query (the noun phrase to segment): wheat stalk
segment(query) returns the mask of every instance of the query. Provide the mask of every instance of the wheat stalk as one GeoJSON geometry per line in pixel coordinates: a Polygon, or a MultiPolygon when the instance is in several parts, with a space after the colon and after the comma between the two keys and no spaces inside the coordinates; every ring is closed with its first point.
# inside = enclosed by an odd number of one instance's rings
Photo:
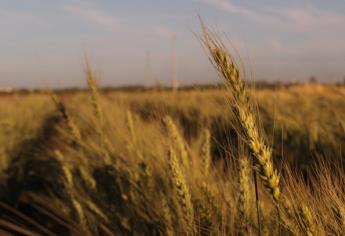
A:
{"type": "Polygon", "coordinates": [[[52,98],[58,110],[65,121],[66,121],[68,129],[69,129],[70,133],[75,141],[80,144],[81,142],[81,136],[80,131],[78,127],[71,116],[69,114],[65,106],[62,101],[57,98],[56,96],[52,95],[52,98]]]}
{"type": "Polygon", "coordinates": [[[309,208],[306,206],[302,206],[300,210],[301,219],[303,227],[307,236],[313,236],[317,235],[315,233],[316,227],[314,221],[313,215],[309,208]]]}
{"type": "Polygon", "coordinates": [[[134,145],[137,143],[136,133],[135,131],[133,117],[132,113],[128,110],[126,114],[126,124],[128,129],[130,133],[131,140],[131,144],[134,145]]]}
{"type": "Polygon", "coordinates": [[[171,211],[168,204],[167,200],[164,198],[163,198],[161,203],[162,205],[162,209],[163,215],[165,222],[166,227],[165,234],[168,236],[172,236],[174,235],[173,230],[173,221],[171,211]]]}
{"type": "Polygon", "coordinates": [[[284,196],[281,200],[281,205],[283,209],[287,219],[285,220],[285,224],[289,231],[294,235],[298,235],[300,234],[299,230],[294,221],[295,219],[295,211],[292,204],[290,200],[285,197],[284,196]]]}
{"type": "Polygon", "coordinates": [[[217,38],[212,38],[208,30],[203,26],[204,33],[202,41],[205,46],[209,51],[211,61],[217,70],[221,75],[225,81],[226,85],[232,90],[235,104],[234,107],[234,111],[238,119],[247,140],[246,140],[253,155],[256,159],[257,169],[264,184],[271,194],[276,204],[279,205],[280,191],[280,185],[279,187],[280,178],[277,171],[273,168],[272,152],[271,148],[265,144],[263,137],[259,133],[259,129],[256,120],[254,109],[250,100],[250,97],[246,90],[245,83],[240,79],[239,72],[225,48],[223,44],[217,38]]]}
{"type": "Polygon", "coordinates": [[[69,191],[73,189],[73,184],[74,186],[73,179],[73,175],[71,169],[71,168],[66,162],[63,155],[58,149],[54,150],[54,155],[60,162],[62,166],[62,170],[65,178],[66,178],[67,183],[67,187],[69,191]]]}
{"type": "Polygon", "coordinates": [[[217,205],[217,200],[216,195],[217,197],[218,193],[209,183],[203,182],[199,184],[199,187],[201,191],[202,197],[203,195],[202,201],[199,202],[198,206],[200,214],[200,221],[201,225],[200,229],[206,231],[206,232],[212,230],[212,229],[215,225],[215,220],[217,221],[221,219],[222,217],[222,211],[218,204],[217,205]]]}
{"type": "Polygon", "coordinates": [[[211,151],[210,136],[211,138],[210,131],[207,129],[205,129],[202,134],[202,142],[201,151],[202,169],[203,173],[206,178],[209,174],[211,162],[211,151]]]}
{"type": "Polygon", "coordinates": [[[239,159],[239,193],[240,191],[239,200],[239,207],[238,205],[239,212],[240,226],[239,231],[239,235],[248,235],[248,224],[249,220],[250,202],[249,178],[250,174],[250,163],[247,157],[243,156],[239,159]]]}
{"type": "Polygon", "coordinates": [[[188,168],[189,166],[189,159],[187,150],[184,142],[178,130],[171,117],[170,116],[166,116],[163,120],[168,132],[168,134],[171,140],[174,147],[178,150],[179,154],[179,156],[184,167],[184,168],[188,168]]]}
{"type": "Polygon", "coordinates": [[[178,199],[178,201],[181,207],[183,214],[183,218],[190,232],[194,232],[194,211],[191,199],[191,194],[181,169],[175,153],[173,149],[169,149],[169,164],[171,175],[172,181],[175,187],[178,199]]]}
{"type": "Polygon", "coordinates": [[[97,184],[95,180],[88,170],[83,166],[79,166],[78,169],[81,176],[81,177],[87,186],[91,189],[96,189],[97,184]]]}
{"type": "Polygon", "coordinates": [[[335,212],[336,210],[336,216],[340,225],[340,226],[345,232],[345,210],[344,206],[337,206],[335,212]]]}
{"type": "Polygon", "coordinates": [[[97,83],[94,77],[94,75],[90,65],[89,64],[87,59],[85,59],[85,70],[87,78],[88,87],[89,87],[91,95],[91,101],[93,108],[95,114],[97,118],[99,123],[96,127],[96,131],[100,137],[102,146],[101,148],[106,162],[110,162],[110,155],[109,151],[113,153],[113,148],[111,143],[109,139],[107,137],[105,133],[105,128],[104,115],[100,105],[98,89],[97,83]]]}
{"type": "Polygon", "coordinates": [[[58,150],[54,150],[54,154],[57,159],[59,160],[62,165],[62,169],[64,176],[66,179],[65,187],[71,199],[71,201],[72,205],[78,216],[79,221],[82,226],[85,227],[87,226],[87,221],[85,213],[82,206],[78,200],[76,199],[74,189],[73,175],[71,169],[71,167],[67,164],[65,164],[66,162],[62,153],[58,150]]]}
{"type": "Polygon", "coordinates": [[[72,204],[78,216],[79,221],[82,226],[86,228],[87,226],[87,220],[86,215],[82,206],[79,201],[74,198],[71,199],[72,203],[72,204]]]}
{"type": "Polygon", "coordinates": [[[85,61],[85,71],[86,73],[88,86],[91,92],[91,100],[94,110],[95,114],[99,121],[102,126],[104,123],[104,117],[99,101],[99,96],[97,83],[94,77],[94,75],[90,65],[89,64],[87,58],[85,61]]]}

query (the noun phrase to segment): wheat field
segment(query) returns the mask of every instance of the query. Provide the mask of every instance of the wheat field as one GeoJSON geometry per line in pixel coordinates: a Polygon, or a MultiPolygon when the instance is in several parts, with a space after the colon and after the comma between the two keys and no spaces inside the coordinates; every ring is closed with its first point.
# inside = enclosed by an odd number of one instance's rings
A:
{"type": "Polygon", "coordinates": [[[141,91],[122,91],[102,90],[98,84],[90,65],[86,64],[86,82],[90,91],[66,92],[62,91],[52,92],[2,94],[0,98],[0,235],[305,235],[310,236],[345,235],[345,179],[343,162],[345,138],[345,87],[333,85],[307,84],[261,88],[247,85],[231,56],[221,42],[205,28],[201,40],[224,86],[213,88],[196,87],[192,89],[173,91],[166,89],[154,88],[141,91]]]}

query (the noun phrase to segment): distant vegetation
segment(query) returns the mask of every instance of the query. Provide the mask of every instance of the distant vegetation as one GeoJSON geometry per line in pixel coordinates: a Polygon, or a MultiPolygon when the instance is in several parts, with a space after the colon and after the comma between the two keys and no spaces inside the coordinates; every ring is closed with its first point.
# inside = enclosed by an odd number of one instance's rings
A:
{"type": "Polygon", "coordinates": [[[244,83],[233,60],[219,40],[205,29],[202,40],[219,75],[224,81],[224,86],[196,87],[183,89],[174,92],[166,88],[146,90],[142,87],[98,90],[90,65],[85,65],[89,92],[70,90],[54,92],[3,94],[0,99],[0,234],[11,235],[309,235],[342,235],[345,231],[345,180],[344,176],[345,116],[345,88],[337,85],[306,84],[283,86],[271,85],[249,86],[244,83]]]}

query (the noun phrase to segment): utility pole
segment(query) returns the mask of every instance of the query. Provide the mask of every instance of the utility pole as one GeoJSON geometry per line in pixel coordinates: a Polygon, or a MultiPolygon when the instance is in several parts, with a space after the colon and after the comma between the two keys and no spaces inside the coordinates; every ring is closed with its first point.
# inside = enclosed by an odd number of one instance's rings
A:
{"type": "Polygon", "coordinates": [[[151,82],[152,82],[151,65],[151,55],[149,50],[146,51],[145,60],[145,84],[146,86],[150,86],[151,82]]]}
{"type": "Polygon", "coordinates": [[[175,33],[172,37],[172,41],[171,56],[171,74],[172,90],[176,92],[178,89],[179,85],[177,77],[177,69],[176,52],[176,36],[175,33]]]}

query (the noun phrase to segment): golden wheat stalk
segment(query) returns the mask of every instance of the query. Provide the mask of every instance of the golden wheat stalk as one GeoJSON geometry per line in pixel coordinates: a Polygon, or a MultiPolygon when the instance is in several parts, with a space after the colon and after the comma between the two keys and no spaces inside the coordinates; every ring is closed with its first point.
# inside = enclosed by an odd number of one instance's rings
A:
{"type": "Polygon", "coordinates": [[[175,124],[170,116],[166,116],[163,120],[164,123],[167,129],[169,137],[171,140],[173,146],[178,150],[179,156],[183,165],[184,168],[188,168],[189,166],[189,159],[187,149],[182,137],[179,132],[175,124]]]}
{"type": "Polygon", "coordinates": [[[164,198],[163,198],[161,203],[162,205],[163,216],[165,221],[165,227],[166,227],[165,231],[165,235],[169,236],[173,236],[174,235],[173,228],[173,221],[171,211],[168,204],[167,200],[164,198]]]}
{"type": "Polygon", "coordinates": [[[87,220],[86,215],[84,211],[83,207],[79,201],[75,198],[74,197],[71,199],[73,207],[75,210],[77,214],[78,218],[80,224],[85,228],[87,227],[87,220]]]}
{"type": "Polygon", "coordinates": [[[279,187],[280,178],[277,171],[273,168],[272,152],[270,147],[265,144],[263,137],[259,134],[259,130],[256,119],[254,109],[250,100],[250,97],[246,90],[245,83],[240,79],[239,72],[226,50],[224,45],[217,39],[212,37],[204,25],[203,27],[204,33],[202,41],[205,46],[209,51],[211,60],[214,66],[224,79],[227,86],[232,90],[235,104],[234,107],[234,111],[238,119],[247,140],[246,140],[253,155],[256,159],[257,169],[265,185],[271,193],[275,203],[279,204],[280,192],[280,185],[279,187]]]}
{"type": "Polygon", "coordinates": [[[238,205],[240,224],[239,231],[239,235],[248,235],[248,229],[250,206],[250,190],[249,185],[250,167],[250,163],[247,157],[246,156],[242,156],[239,160],[239,193],[240,191],[239,200],[239,205],[238,205]]]}
{"type": "Polygon", "coordinates": [[[102,218],[105,222],[109,222],[109,218],[105,215],[101,209],[91,201],[89,200],[85,200],[84,203],[90,211],[94,213],[98,216],[102,218]]]}
{"type": "Polygon", "coordinates": [[[340,207],[336,207],[336,216],[340,225],[340,226],[345,232],[345,210],[344,206],[338,206],[340,207]]]}
{"type": "Polygon", "coordinates": [[[130,140],[127,146],[128,150],[133,152],[134,151],[138,158],[142,160],[144,159],[144,157],[139,147],[137,139],[137,136],[134,125],[134,121],[132,112],[128,110],[126,114],[126,125],[128,130],[130,134],[130,140]]]}
{"type": "Polygon", "coordinates": [[[58,110],[65,121],[66,121],[68,129],[73,138],[76,142],[80,144],[81,142],[81,136],[80,131],[78,127],[71,116],[69,114],[65,106],[62,102],[62,101],[58,99],[55,95],[52,95],[52,98],[58,110]]]}
{"type": "Polygon", "coordinates": [[[65,178],[66,178],[66,183],[68,191],[71,191],[73,188],[74,183],[73,180],[73,176],[70,165],[67,164],[61,151],[56,149],[55,151],[54,149],[54,155],[59,162],[60,162],[62,166],[62,170],[65,178]]]}
{"type": "Polygon", "coordinates": [[[126,114],[126,122],[127,128],[129,131],[131,139],[131,144],[134,145],[137,143],[137,139],[135,130],[134,125],[133,116],[131,112],[131,111],[128,110],[126,114]]]}
{"type": "Polygon", "coordinates": [[[94,190],[95,189],[97,184],[95,180],[91,174],[88,170],[87,168],[82,165],[78,167],[78,169],[82,179],[84,182],[88,187],[89,188],[94,190]]]}
{"type": "Polygon", "coordinates": [[[284,222],[285,223],[285,227],[293,234],[291,235],[299,235],[300,233],[300,229],[299,231],[298,227],[295,222],[295,211],[292,204],[290,200],[285,197],[284,196],[281,200],[281,205],[284,212],[285,218],[286,218],[284,222]]]}
{"type": "Polygon", "coordinates": [[[104,116],[100,105],[99,98],[98,88],[96,80],[95,80],[93,72],[91,67],[89,64],[87,58],[85,61],[85,71],[86,73],[88,86],[91,92],[91,100],[95,114],[99,121],[102,126],[104,123],[104,116]]]}
{"type": "Polygon", "coordinates": [[[175,153],[172,147],[169,151],[169,164],[171,175],[172,181],[175,187],[179,204],[183,213],[183,219],[189,231],[194,232],[194,210],[191,198],[190,190],[189,189],[184,176],[181,169],[175,153]]]}
{"type": "Polygon", "coordinates": [[[209,174],[211,162],[212,161],[211,156],[211,137],[210,132],[208,129],[204,129],[202,133],[202,142],[201,151],[202,169],[203,173],[206,178],[209,174]]]}
{"type": "Polygon", "coordinates": [[[65,187],[71,199],[71,202],[74,209],[78,217],[79,222],[82,226],[86,228],[87,226],[87,221],[85,213],[83,207],[80,203],[75,197],[74,187],[73,176],[70,165],[66,164],[66,160],[65,160],[63,155],[60,151],[56,149],[54,152],[55,157],[59,160],[62,165],[62,169],[64,176],[66,179],[65,187]]]}
{"type": "Polygon", "coordinates": [[[200,215],[201,225],[204,230],[210,230],[214,225],[215,219],[219,221],[222,217],[222,212],[221,208],[218,204],[217,199],[218,194],[219,194],[213,186],[205,182],[203,182],[199,184],[199,186],[200,190],[203,197],[198,206],[200,213],[199,212],[200,215]]]}
{"type": "Polygon", "coordinates": [[[306,206],[302,206],[300,210],[300,215],[302,223],[303,228],[307,236],[315,236],[316,228],[316,227],[313,215],[309,208],[306,206]]]}
{"type": "Polygon", "coordinates": [[[110,152],[113,152],[113,147],[110,141],[106,135],[105,132],[105,125],[104,116],[103,112],[101,108],[98,89],[97,83],[94,76],[91,66],[89,64],[87,58],[85,61],[85,71],[86,73],[88,86],[90,90],[91,96],[91,101],[93,108],[95,114],[97,118],[99,123],[96,127],[96,131],[100,137],[102,146],[101,149],[103,155],[106,162],[110,162],[111,160],[110,156],[110,152]]]}

